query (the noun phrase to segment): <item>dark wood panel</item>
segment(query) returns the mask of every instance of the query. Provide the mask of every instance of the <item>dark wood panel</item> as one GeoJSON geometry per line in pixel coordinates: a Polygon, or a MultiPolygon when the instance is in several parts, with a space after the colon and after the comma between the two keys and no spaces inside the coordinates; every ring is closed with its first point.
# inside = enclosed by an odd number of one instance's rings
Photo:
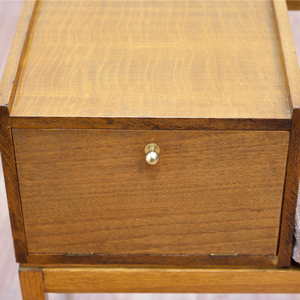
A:
{"type": "Polygon", "coordinates": [[[27,262],[27,250],[25,233],[22,208],[19,189],[18,178],[16,167],[14,149],[11,131],[9,124],[9,118],[8,111],[7,107],[2,106],[0,109],[0,141],[1,151],[2,165],[4,173],[6,192],[8,203],[11,225],[13,236],[15,252],[16,258],[18,262],[27,262]]]}
{"type": "Polygon", "coordinates": [[[276,255],[289,136],[287,132],[163,131],[41,130],[13,129],[29,253],[46,253],[89,252],[111,254],[217,254],[276,255]],[[154,166],[149,166],[145,160],[144,147],[151,142],[157,143],[161,147],[160,162],[154,166]]]}

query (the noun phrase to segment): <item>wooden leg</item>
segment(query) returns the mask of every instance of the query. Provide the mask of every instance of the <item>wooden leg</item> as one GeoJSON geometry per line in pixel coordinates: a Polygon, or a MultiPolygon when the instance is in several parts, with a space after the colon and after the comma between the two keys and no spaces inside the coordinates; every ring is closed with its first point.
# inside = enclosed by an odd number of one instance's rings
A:
{"type": "Polygon", "coordinates": [[[42,269],[36,268],[24,268],[20,267],[19,270],[19,275],[22,293],[23,300],[46,300],[47,298],[44,291],[44,283],[43,278],[42,269]]]}

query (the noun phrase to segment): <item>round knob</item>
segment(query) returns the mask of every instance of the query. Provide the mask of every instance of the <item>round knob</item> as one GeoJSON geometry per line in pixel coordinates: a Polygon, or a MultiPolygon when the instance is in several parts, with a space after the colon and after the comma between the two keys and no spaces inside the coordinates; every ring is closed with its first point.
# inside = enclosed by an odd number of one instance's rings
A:
{"type": "Polygon", "coordinates": [[[159,159],[160,148],[155,144],[148,144],[145,148],[146,158],[146,162],[151,165],[156,165],[159,159]]]}

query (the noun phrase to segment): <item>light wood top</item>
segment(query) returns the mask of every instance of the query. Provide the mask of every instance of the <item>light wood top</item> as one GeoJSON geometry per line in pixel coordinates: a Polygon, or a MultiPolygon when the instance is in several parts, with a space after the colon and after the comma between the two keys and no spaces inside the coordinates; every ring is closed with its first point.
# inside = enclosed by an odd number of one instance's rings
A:
{"type": "Polygon", "coordinates": [[[281,64],[273,9],[269,1],[94,1],[90,2],[70,1],[43,1],[40,5],[26,55],[18,89],[11,116],[25,116],[62,117],[66,116],[97,117],[233,118],[243,118],[290,119],[290,113],[281,64]]]}

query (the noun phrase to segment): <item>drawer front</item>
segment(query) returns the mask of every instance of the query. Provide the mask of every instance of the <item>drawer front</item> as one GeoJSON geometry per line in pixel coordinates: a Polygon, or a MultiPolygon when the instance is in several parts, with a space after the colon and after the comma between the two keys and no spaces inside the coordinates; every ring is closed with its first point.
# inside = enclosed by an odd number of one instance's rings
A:
{"type": "Polygon", "coordinates": [[[289,136],[289,132],[227,131],[158,131],[60,130],[14,129],[13,134],[28,249],[28,253],[46,253],[65,254],[69,252],[92,252],[100,254],[212,254],[276,255],[278,239],[289,136]],[[144,148],[148,143],[156,143],[160,148],[159,161],[154,167],[146,163],[144,148]]]}

